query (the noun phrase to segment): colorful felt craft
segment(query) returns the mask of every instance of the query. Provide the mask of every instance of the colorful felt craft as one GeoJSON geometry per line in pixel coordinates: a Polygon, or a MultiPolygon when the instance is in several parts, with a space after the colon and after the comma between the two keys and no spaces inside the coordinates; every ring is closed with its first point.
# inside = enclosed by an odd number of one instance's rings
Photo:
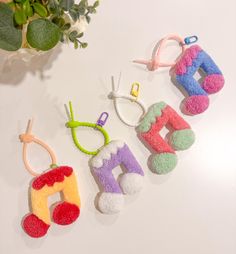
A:
{"type": "Polygon", "coordinates": [[[98,205],[101,212],[108,214],[110,214],[118,212],[122,209],[124,201],[124,194],[132,195],[138,192],[142,189],[144,172],[127,145],[122,141],[112,141],[101,148],[98,154],[91,159],[90,164],[94,175],[97,179],[101,186],[103,190],[99,198],[98,205]],[[121,177],[119,183],[117,182],[112,173],[112,169],[120,165],[124,166],[125,172],[121,177]]]}
{"type": "Polygon", "coordinates": [[[146,115],[143,118],[140,124],[137,128],[139,135],[139,137],[157,154],[153,154],[151,158],[151,169],[155,172],[159,174],[165,174],[169,172],[175,168],[177,163],[177,157],[175,153],[176,150],[185,150],[189,148],[194,143],[195,139],[194,133],[191,129],[190,125],[181,117],[177,113],[177,112],[165,103],[163,102],[152,105],[146,115]],[[160,131],[165,126],[170,129],[170,134],[168,138],[168,142],[166,142],[164,138],[161,138],[160,131]]]}
{"type": "Polygon", "coordinates": [[[180,36],[176,35],[168,35],[159,42],[154,49],[153,53],[153,57],[150,61],[142,60],[134,60],[135,63],[145,64],[150,71],[154,71],[160,67],[173,67],[173,71],[174,77],[177,81],[179,85],[183,87],[188,96],[183,102],[183,112],[190,115],[194,115],[199,114],[203,112],[208,108],[209,104],[209,99],[208,95],[215,93],[221,90],[224,85],[224,78],[220,70],[217,66],[213,60],[200,46],[196,45],[191,46],[187,49],[186,46],[197,41],[197,36],[188,37],[183,40],[180,36]],[[169,63],[162,63],[160,59],[161,52],[163,51],[164,47],[168,40],[174,40],[180,43],[182,49],[182,53],[177,62],[169,63]],[[203,78],[199,83],[194,77],[195,73],[199,71],[203,73],[203,78]],[[194,42],[190,39],[194,37],[194,42]]]}
{"type": "MultiPolygon", "coordinates": [[[[106,121],[101,121],[101,116],[97,123],[98,124],[74,121],[74,116],[71,102],[70,105],[70,114],[71,112],[70,121],[65,125],[71,129],[73,140],[79,150],[87,154],[93,155],[90,161],[90,164],[93,175],[98,183],[101,190],[98,200],[97,206],[100,211],[105,214],[112,214],[120,212],[122,210],[124,203],[124,194],[132,195],[138,192],[142,189],[144,172],[127,145],[122,141],[109,141],[109,137],[103,126],[106,121]],[[97,150],[93,151],[88,151],[82,147],[77,139],[75,129],[80,126],[89,127],[99,131],[103,134],[105,141],[104,146],[97,150]],[[114,178],[112,171],[116,166],[120,166],[124,171],[119,180],[119,181],[114,178]]],[[[103,113],[102,115],[106,115],[107,120],[108,114],[103,113]]]]}
{"type": "Polygon", "coordinates": [[[184,110],[188,113],[194,115],[199,114],[203,112],[208,108],[209,104],[209,100],[208,95],[211,94],[216,93],[221,90],[224,84],[224,78],[221,72],[210,56],[203,50],[197,45],[194,45],[185,50],[185,51],[174,67],[174,71],[176,76],[176,79],[180,85],[184,88],[187,93],[189,97],[184,100],[184,110]],[[194,77],[194,75],[200,68],[203,72],[204,77],[200,84],[194,77]]]}
{"type": "Polygon", "coordinates": [[[137,132],[140,139],[146,143],[148,147],[150,147],[155,154],[151,156],[151,163],[150,167],[153,172],[160,174],[164,174],[169,172],[174,169],[177,163],[177,157],[175,151],[178,150],[185,150],[189,148],[195,141],[195,137],[194,133],[191,129],[190,125],[181,117],[177,113],[177,112],[165,103],[161,102],[157,103],[150,107],[148,111],[146,109],[144,105],[138,98],[138,94],[133,95],[133,88],[131,91],[131,96],[123,95],[118,92],[119,83],[115,90],[114,77],[113,80],[112,91],[109,95],[109,99],[113,99],[114,103],[115,110],[118,116],[122,122],[129,126],[136,127],[137,132]],[[140,117],[141,120],[134,124],[132,124],[123,117],[119,111],[118,102],[120,98],[128,100],[135,103],[142,108],[143,113],[140,117]],[[164,138],[161,137],[160,132],[165,125],[170,130],[170,134],[166,136],[169,138],[167,143],[164,138]]]}
{"type": "Polygon", "coordinates": [[[68,225],[74,222],[79,217],[80,211],[80,199],[77,186],[77,182],[75,174],[72,168],[67,166],[56,166],[56,160],[53,151],[43,142],[30,134],[32,124],[30,121],[25,134],[20,135],[20,139],[23,143],[23,159],[26,168],[32,175],[36,176],[31,185],[30,189],[31,213],[24,217],[22,224],[23,228],[28,235],[32,237],[37,238],[44,236],[47,232],[51,224],[50,212],[48,205],[48,197],[58,192],[60,192],[63,199],[62,202],[56,204],[56,205],[53,209],[52,218],[54,222],[60,225],[68,225]],[[52,159],[52,164],[50,169],[46,172],[40,175],[39,175],[32,170],[26,158],[26,154],[27,144],[33,142],[34,142],[40,145],[48,151],[52,159]]]}

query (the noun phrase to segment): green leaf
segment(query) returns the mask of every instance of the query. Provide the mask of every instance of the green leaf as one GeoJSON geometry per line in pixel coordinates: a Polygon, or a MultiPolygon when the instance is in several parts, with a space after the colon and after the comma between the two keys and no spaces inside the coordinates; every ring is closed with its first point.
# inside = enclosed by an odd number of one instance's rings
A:
{"type": "Polygon", "coordinates": [[[84,34],[85,33],[81,33],[77,35],[76,38],[81,38],[84,34]]]}
{"type": "Polygon", "coordinates": [[[34,11],[40,16],[42,17],[46,17],[47,15],[47,9],[41,4],[36,2],[36,3],[33,4],[34,11]]]}
{"type": "Polygon", "coordinates": [[[69,34],[69,38],[73,43],[75,41],[78,35],[78,32],[77,31],[73,31],[69,34]]]}
{"type": "Polygon", "coordinates": [[[81,0],[79,4],[80,7],[87,8],[88,6],[88,0],[81,0]]]}
{"type": "Polygon", "coordinates": [[[48,7],[49,11],[53,14],[60,15],[60,9],[61,11],[59,4],[57,0],[49,0],[48,7]]]}
{"type": "Polygon", "coordinates": [[[86,8],[84,7],[80,7],[79,6],[78,11],[80,15],[84,15],[86,11],[86,8]]]}
{"type": "Polygon", "coordinates": [[[0,48],[10,51],[14,51],[18,50],[21,46],[22,42],[22,32],[14,27],[14,21],[13,17],[14,13],[13,12],[9,6],[3,3],[0,3],[0,48]]]}
{"type": "Polygon", "coordinates": [[[71,8],[74,4],[74,0],[61,0],[60,3],[60,7],[66,11],[68,11],[70,8],[71,10],[71,8]]]}
{"type": "Polygon", "coordinates": [[[83,43],[82,42],[80,46],[82,47],[80,48],[86,48],[88,45],[88,43],[84,42],[83,43]]]}
{"type": "Polygon", "coordinates": [[[99,1],[98,0],[94,2],[93,7],[96,8],[99,6],[99,1]]]}
{"type": "Polygon", "coordinates": [[[23,9],[27,17],[32,17],[33,15],[33,10],[30,4],[29,0],[26,0],[23,4],[23,9]]]}
{"type": "Polygon", "coordinates": [[[78,41],[76,39],[74,42],[74,48],[77,49],[78,49],[78,41]]]}
{"type": "Polygon", "coordinates": [[[29,23],[27,31],[27,40],[30,45],[34,48],[45,51],[49,50],[56,46],[56,45],[59,41],[61,37],[61,35],[60,28],[49,20],[41,18],[32,21],[29,23]]]}
{"type": "Polygon", "coordinates": [[[14,14],[14,17],[15,21],[18,25],[22,25],[26,23],[27,22],[27,18],[25,13],[23,9],[17,9],[14,14]]]}
{"type": "Polygon", "coordinates": [[[71,9],[70,8],[69,13],[74,22],[76,22],[78,18],[77,12],[73,9],[71,9]]]}
{"type": "Polygon", "coordinates": [[[88,6],[87,11],[88,9],[88,12],[92,14],[92,13],[96,13],[96,9],[92,6],[88,6]]]}
{"type": "Polygon", "coordinates": [[[76,10],[77,12],[79,9],[79,5],[78,4],[74,4],[72,7],[72,9],[76,10]]]}
{"type": "Polygon", "coordinates": [[[54,23],[61,28],[62,27],[65,25],[65,20],[63,18],[59,17],[54,17],[52,20],[53,24],[54,23]]]}
{"type": "Polygon", "coordinates": [[[91,17],[87,15],[86,16],[87,23],[90,23],[91,19],[91,17]]]}
{"type": "Polygon", "coordinates": [[[69,23],[67,23],[61,27],[61,30],[66,31],[64,30],[68,30],[71,26],[71,24],[69,23]]]}

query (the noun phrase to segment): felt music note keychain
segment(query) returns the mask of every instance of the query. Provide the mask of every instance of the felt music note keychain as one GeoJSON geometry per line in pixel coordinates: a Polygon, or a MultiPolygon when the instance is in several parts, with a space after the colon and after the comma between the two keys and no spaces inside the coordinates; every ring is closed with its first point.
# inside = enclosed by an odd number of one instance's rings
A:
{"type": "Polygon", "coordinates": [[[30,120],[27,127],[26,133],[20,135],[19,138],[23,145],[23,160],[25,167],[31,175],[35,177],[31,183],[30,192],[30,205],[32,209],[31,213],[24,217],[22,224],[23,228],[28,235],[32,237],[37,238],[44,236],[47,232],[51,224],[50,213],[48,205],[48,197],[58,192],[62,193],[63,201],[57,204],[56,205],[53,210],[52,218],[54,222],[60,225],[68,225],[74,222],[79,217],[80,211],[80,199],[77,187],[77,182],[75,174],[72,168],[68,166],[57,166],[55,154],[49,146],[31,134],[32,126],[32,120],[30,120]],[[33,142],[38,144],[48,152],[52,161],[50,168],[41,174],[36,173],[31,167],[27,159],[27,152],[28,144],[33,142]]]}
{"type": "Polygon", "coordinates": [[[195,140],[195,136],[190,126],[182,117],[178,115],[176,111],[164,102],[160,102],[153,105],[147,110],[142,102],[137,98],[138,94],[134,92],[134,86],[132,86],[131,94],[132,96],[123,95],[118,92],[119,84],[116,89],[114,83],[114,77],[113,79],[113,91],[109,94],[109,98],[113,100],[116,113],[122,122],[129,126],[135,127],[139,138],[146,143],[152,152],[151,159],[150,167],[153,172],[160,174],[165,174],[169,172],[175,168],[177,164],[177,156],[175,151],[181,150],[185,150],[191,147],[195,140]],[[135,103],[140,106],[143,112],[140,119],[137,123],[131,123],[122,116],[118,106],[118,99],[125,99],[135,103]],[[171,132],[167,135],[168,143],[160,134],[160,132],[165,125],[171,132]]]}
{"type": "Polygon", "coordinates": [[[150,72],[156,70],[160,67],[173,67],[173,73],[177,81],[185,90],[188,96],[183,102],[183,112],[188,114],[193,115],[199,114],[203,112],[208,108],[209,104],[209,99],[208,95],[211,94],[216,93],[221,90],[224,85],[224,78],[222,73],[213,60],[201,47],[197,45],[193,45],[188,48],[185,46],[196,42],[198,40],[197,36],[193,36],[183,39],[177,35],[168,35],[159,42],[155,47],[153,51],[152,59],[148,61],[144,60],[134,60],[135,63],[145,64],[150,72]],[[182,52],[180,56],[176,62],[169,63],[165,63],[161,62],[160,56],[166,45],[169,40],[173,40],[178,42],[182,48],[182,52]],[[199,70],[203,72],[203,78],[200,83],[194,78],[194,74],[199,70]]]}
{"type": "Polygon", "coordinates": [[[71,102],[69,102],[70,114],[70,120],[66,123],[66,127],[70,128],[73,140],[77,148],[84,153],[93,156],[90,161],[91,169],[93,174],[100,186],[101,192],[98,201],[98,207],[101,212],[107,214],[113,214],[121,211],[124,204],[124,194],[132,195],[140,191],[142,187],[144,174],[142,168],[125,142],[120,140],[110,141],[108,134],[103,127],[108,117],[108,113],[103,112],[97,122],[98,123],[92,123],[75,121],[71,102]],[[100,148],[94,151],[89,151],[81,146],[76,135],[76,127],[88,127],[101,132],[104,138],[104,145],[100,148]],[[113,177],[112,170],[119,165],[123,167],[125,172],[120,178],[119,182],[113,177]]]}

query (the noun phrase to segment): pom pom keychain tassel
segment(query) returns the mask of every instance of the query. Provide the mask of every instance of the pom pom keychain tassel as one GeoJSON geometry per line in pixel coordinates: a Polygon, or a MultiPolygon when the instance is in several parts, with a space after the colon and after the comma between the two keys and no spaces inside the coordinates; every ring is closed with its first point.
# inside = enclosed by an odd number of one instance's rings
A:
{"type": "Polygon", "coordinates": [[[139,83],[135,83],[132,85],[131,96],[122,95],[118,91],[120,82],[120,78],[116,89],[114,83],[114,77],[112,80],[112,88],[113,90],[108,97],[113,100],[116,113],[122,122],[129,126],[136,127],[137,132],[140,139],[145,142],[154,153],[151,157],[150,169],[154,172],[160,174],[166,174],[175,168],[177,164],[177,157],[175,151],[181,150],[185,150],[191,147],[195,140],[195,136],[190,126],[182,117],[178,115],[176,111],[164,102],[160,102],[153,105],[147,111],[143,103],[138,99],[139,89],[139,83]],[[121,114],[118,105],[118,99],[125,99],[135,103],[140,106],[143,112],[139,122],[135,123],[131,123],[125,120],[121,114]],[[168,143],[160,134],[161,129],[166,126],[170,129],[170,133],[168,136],[168,143]]]}
{"type": "Polygon", "coordinates": [[[183,101],[183,112],[190,115],[194,115],[199,114],[203,112],[208,108],[209,104],[209,99],[208,95],[219,92],[224,85],[224,78],[220,70],[213,60],[201,47],[197,45],[193,45],[188,48],[185,46],[196,42],[198,40],[197,36],[188,37],[183,40],[180,36],[176,35],[168,35],[159,42],[154,49],[152,59],[148,61],[144,60],[134,60],[135,63],[145,64],[150,72],[158,69],[160,67],[173,67],[173,72],[174,76],[177,81],[184,89],[189,96],[183,101]],[[163,51],[166,44],[168,40],[174,40],[180,43],[182,49],[182,53],[177,62],[169,63],[162,63],[160,59],[161,52],[163,51]],[[203,80],[199,83],[194,77],[195,73],[200,70],[203,71],[203,80]]]}
{"type": "Polygon", "coordinates": [[[71,129],[72,138],[77,148],[84,153],[93,156],[90,161],[91,170],[98,183],[100,184],[101,190],[98,200],[97,206],[100,211],[105,214],[112,214],[120,212],[124,205],[124,194],[132,195],[140,191],[142,187],[144,174],[142,168],[125,142],[119,140],[110,142],[108,134],[103,127],[108,117],[108,113],[103,112],[96,124],[92,123],[75,121],[71,102],[69,103],[70,111],[70,120],[66,124],[67,127],[71,129]],[[104,137],[104,146],[97,150],[93,151],[89,151],[82,147],[79,142],[76,135],[76,128],[81,126],[88,127],[100,131],[104,137]],[[119,182],[115,179],[112,173],[112,170],[119,165],[123,165],[125,172],[121,177],[119,182]],[[103,120],[104,115],[105,119],[103,120]]]}
{"type": "Polygon", "coordinates": [[[57,166],[55,154],[49,146],[31,134],[32,124],[32,120],[30,120],[27,128],[26,133],[19,135],[20,140],[23,144],[23,160],[25,167],[28,171],[31,174],[35,177],[31,183],[30,192],[30,197],[32,212],[24,217],[22,224],[24,231],[30,236],[36,238],[45,236],[51,224],[50,213],[48,206],[48,197],[58,192],[63,193],[63,202],[57,203],[53,210],[52,218],[55,223],[61,225],[68,225],[74,222],[79,217],[80,211],[80,199],[77,186],[77,182],[75,174],[72,168],[68,166],[57,166]],[[50,155],[52,162],[49,169],[45,173],[39,174],[33,170],[28,162],[26,155],[28,144],[33,142],[36,143],[45,149],[50,155]]]}

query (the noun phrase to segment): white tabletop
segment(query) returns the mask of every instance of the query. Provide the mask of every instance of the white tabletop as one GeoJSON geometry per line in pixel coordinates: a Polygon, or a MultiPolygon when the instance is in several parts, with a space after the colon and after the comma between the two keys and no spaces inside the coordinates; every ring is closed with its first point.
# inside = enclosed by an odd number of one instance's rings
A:
{"type": "MultiPolygon", "coordinates": [[[[39,254],[89,253],[116,254],[120,253],[177,254],[236,254],[236,158],[235,153],[236,137],[235,133],[236,127],[235,111],[236,105],[236,80],[235,76],[236,42],[235,17],[236,1],[202,0],[194,1],[184,0],[112,1],[107,0],[102,2],[86,33],[85,38],[90,44],[86,50],[75,50],[67,46],[54,50],[50,57],[44,57],[27,68],[19,62],[15,64],[13,69],[5,67],[1,61],[0,93],[1,131],[1,152],[0,188],[1,194],[0,225],[0,253],[16,254],[41,253],[39,254]],[[117,77],[122,70],[121,92],[128,93],[132,82],[138,80],[141,84],[141,97],[147,106],[162,100],[173,106],[182,115],[178,107],[184,96],[172,83],[167,69],[149,73],[143,66],[135,66],[131,61],[136,58],[148,59],[156,42],[168,33],[176,33],[184,37],[195,34],[199,36],[199,43],[213,58],[224,74],[226,82],[222,91],[210,97],[210,106],[206,113],[193,117],[184,116],[196,133],[196,141],[192,148],[183,152],[178,152],[179,163],[172,173],[163,176],[154,174],[147,168],[147,160],[151,153],[139,141],[133,128],[123,125],[116,116],[112,102],[107,96],[111,88],[111,74],[117,77]],[[21,158],[22,146],[18,139],[18,135],[25,131],[27,120],[32,116],[36,117],[32,133],[48,143],[56,152],[59,164],[71,165],[78,174],[79,188],[82,202],[81,215],[77,222],[70,226],[64,227],[52,224],[47,236],[41,239],[31,239],[22,231],[21,224],[22,217],[29,212],[28,199],[28,187],[32,178],[24,168],[21,158]],[[64,106],[70,99],[73,103],[77,120],[95,122],[103,110],[109,112],[110,118],[105,126],[112,139],[122,139],[127,142],[145,171],[145,182],[143,192],[133,197],[125,197],[125,206],[121,214],[108,216],[99,213],[94,206],[94,199],[99,190],[88,167],[88,156],[76,149],[72,141],[69,130],[65,128],[66,117],[64,106]]],[[[78,136],[83,144],[90,148],[94,148],[103,143],[98,132],[87,130],[78,130],[78,136]]],[[[29,152],[32,164],[39,169],[45,169],[49,163],[47,154],[33,145],[29,152]]],[[[124,104],[127,116],[134,120],[137,112],[131,104],[124,104]]],[[[177,53],[177,47],[170,47],[173,58],[177,53]]],[[[49,199],[50,204],[60,197],[56,196],[49,199]]],[[[121,171],[115,169],[116,175],[121,171]]]]}

